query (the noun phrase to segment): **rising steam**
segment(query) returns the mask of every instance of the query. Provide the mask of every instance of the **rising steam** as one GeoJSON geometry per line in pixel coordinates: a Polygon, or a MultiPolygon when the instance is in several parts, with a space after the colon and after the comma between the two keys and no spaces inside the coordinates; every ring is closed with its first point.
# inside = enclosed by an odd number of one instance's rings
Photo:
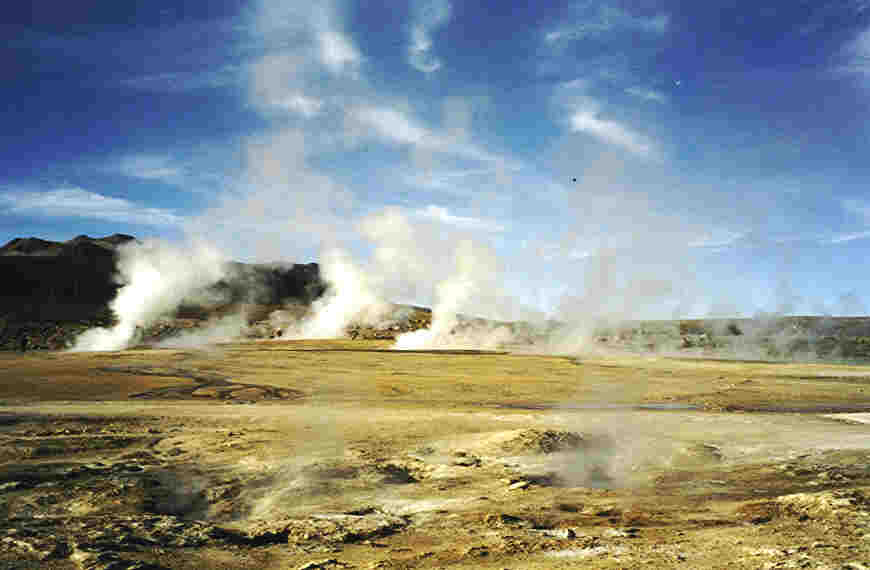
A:
{"type": "Polygon", "coordinates": [[[87,331],[78,337],[72,350],[81,351],[119,350],[128,347],[136,336],[137,327],[146,327],[160,317],[172,312],[189,296],[221,279],[225,274],[225,265],[222,257],[216,250],[202,244],[195,244],[185,248],[175,246],[159,241],[147,241],[143,243],[131,243],[120,247],[117,265],[117,279],[122,285],[116,297],[109,305],[117,318],[117,324],[110,328],[98,327],[87,331]]]}
{"type": "Polygon", "coordinates": [[[504,327],[472,326],[460,322],[459,312],[473,301],[488,278],[488,267],[482,261],[480,252],[471,241],[463,240],[457,246],[454,255],[454,270],[436,286],[436,296],[431,327],[403,334],[396,339],[395,348],[400,349],[476,348],[484,349],[497,348],[500,344],[508,342],[512,336],[510,330],[504,327]]]}
{"type": "Polygon", "coordinates": [[[326,293],[314,302],[308,315],[299,321],[292,318],[282,321],[279,313],[274,314],[273,321],[287,331],[288,338],[334,338],[344,336],[347,328],[351,323],[368,324],[374,325],[381,321],[389,307],[375,292],[368,276],[357,266],[346,252],[339,249],[330,249],[324,253],[321,262],[321,276],[328,286],[326,293]]]}

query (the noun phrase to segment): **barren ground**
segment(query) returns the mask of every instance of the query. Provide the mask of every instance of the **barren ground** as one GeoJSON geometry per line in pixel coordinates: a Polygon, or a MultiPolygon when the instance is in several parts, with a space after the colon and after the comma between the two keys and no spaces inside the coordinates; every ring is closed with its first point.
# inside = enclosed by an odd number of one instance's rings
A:
{"type": "Polygon", "coordinates": [[[402,353],[385,351],[386,344],[359,341],[269,342],[224,345],[210,350],[130,350],[117,353],[0,355],[0,568],[21,568],[476,568],[870,568],[870,411],[870,367],[818,364],[774,364],[633,357],[567,357],[493,353],[402,353]]]}

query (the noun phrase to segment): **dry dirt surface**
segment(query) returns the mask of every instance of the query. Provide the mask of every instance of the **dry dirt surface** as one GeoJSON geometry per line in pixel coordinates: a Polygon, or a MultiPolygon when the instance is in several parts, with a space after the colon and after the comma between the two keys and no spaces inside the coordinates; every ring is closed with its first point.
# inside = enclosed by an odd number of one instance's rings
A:
{"type": "Polygon", "coordinates": [[[0,568],[112,569],[553,568],[870,568],[870,367],[816,364],[771,364],[633,357],[572,357],[525,354],[392,352],[383,343],[364,341],[273,341],[223,345],[206,350],[132,350],[114,353],[0,355],[0,568]]]}

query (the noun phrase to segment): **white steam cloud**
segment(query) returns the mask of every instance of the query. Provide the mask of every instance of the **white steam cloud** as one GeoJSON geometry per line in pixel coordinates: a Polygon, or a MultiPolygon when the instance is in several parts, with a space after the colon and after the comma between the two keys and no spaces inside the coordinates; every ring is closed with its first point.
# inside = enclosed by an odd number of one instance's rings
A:
{"type": "Polygon", "coordinates": [[[218,281],[224,276],[225,268],[223,257],[214,249],[202,244],[194,244],[184,248],[157,241],[147,241],[143,243],[131,243],[120,247],[117,265],[118,278],[123,285],[110,305],[118,320],[115,327],[90,329],[78,337],[72,351],[107,351],[125,349],[134,340],[138,327],[146,327],[160,317],[172,312],[191,294],[218,281]]]}
{"type": "Polygon", "coordinates": [[[372,289],[367,276],[357,267],[346,253],[336,248],[324,253],[321,264],[322,276],[329,288],[325,295],[314,302],[310,316],[302,321],[296,329],[289,331],[291,337],[304,338],[332,338],[344,336],[345,329],[352,322],[367,324],[377,323],[388,308],[372,289]]]}
{"type": "Polygon", "coordinates": [[[240,313],[220,317],[209,322],[203,327],[181,333],[156,344],[156,346],[163,348],[199,348],[217,343],[234,341],[248,330],[247,319],[240,313]]]}

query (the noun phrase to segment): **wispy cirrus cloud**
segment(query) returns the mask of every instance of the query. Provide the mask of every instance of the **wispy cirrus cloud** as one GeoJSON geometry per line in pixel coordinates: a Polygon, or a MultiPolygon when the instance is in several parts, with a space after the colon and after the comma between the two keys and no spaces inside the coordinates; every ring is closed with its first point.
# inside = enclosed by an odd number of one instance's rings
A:
{"type": "Polygon", "coordinates": [[[577,65],[584,68],[574,79],[557,84],[553,91],[552,101],[559,115],[565,117],[564,122],[570,131],[588,135],[603,143],[624,149],[641,158],[652,160],[662,160],[663,153],[658,142],[627,122],[616,118],[628,114],[618,107],[620,101],[600,97],[599,92],[612,90],[613,86],[618,86],[626,93],[634,97],[658,103],[667,103],[666,95],[651,89],[640,87],[638,78],[621,72],[613,74],[603,74],[593,66],[588,69],[578,61],[573,61],[571,65],[577,65]]]}
{"type": "Polygon", "coordinates": [[[851,242],[857,240],[863,239],[870,238],[870,230],[864,230],[866,231],[853,232],[849,233],[837,234],[830,238],[829,243],[834,244],[838,244],[851,242]]]}
{"type": "Polygon", "coordinates": [[[113,165],[112,170],[116,170],[124,176],[143,180],[156,181],[174,185],[179,184],[184,176],[184,171],[182,167],[175,163],[167,156],[147,154],[125,155],[113,165]]]}
{"type": "Polygon", "coordinates": [[[649,101],[661,104],[665,104],[668,103],[668,97],[663,93],[652,89],[635,86],[624,89],[626,93],[642,100],[649,101]]]}
{"type": "Polygon", "coordinates": [[[870,223],[870,202],[864,200],[852,198],[848,198],[841,200],[841,207],[848,213],[861,217],[865,222],[870,223]]]}
{"type": "Polygon", "coordinates": [[[870,77],[870,27],[859,34],[851,41],[844,46],[842,53],[843,63],[836,68],[836,71],[843,73],[857,74],[870,77]]]}
{"type": "Polygon", "coordinates": [[[246,28],[251,42],[258,46],[255,57],[247,61],[246,85],[250,102],[272,118],[277,113],[288,113],[307,119],[324,116],[323,109],[330,104],[338,114],[343,112],[342,101],[353,98],[367,90],[363,69],[364,57],[352,38],[344,29],[342,14],[337,3],[329,1],[314,3],[260,0],[246,28]]]}
{"type": "Polygon", "coordinates": [[[346,32],[342,23],[338,6],[332,1],[314,2],[282,2],[274,0],[261,0],[257,5],[255,16],[250,27],[250,35],[256,43],[261,44],[261,49],[271,54],[281,53],[285,54],[294,53],[301,56],[306,60],[314,59],[334,74],[355,73],[363,61],[362,53],[346,32]]]}
{"type": "Polygon", "coordinates": [[[356,69],[362,61],[362,55],[351,40],[344,34],[329,27],[325,27],[316,31],[320,54],[321,62],[334,73],[341,73],[347,70],[356,69]]]}
{"type": "Polygon", "coordinates": [[[205,196],[209,196],[234,184],[238,180],[239,157],[237,149],[220,141],[196,146],[189,145],[156,151],[124,154],[106,160],[90,163],[94,170],[100,173],[123,177],[148,184],[158,183],[205,196]]]}
{"type": "Polygon", "coordinates": [[[718,232],[712,232],[699,237],[691,241],[687,245],[691,248],[720,249],[735,245],[747,235],[743,232],[722,231],[718,232]]]}
{"type": "Polygon", "coordinates": [[[143,206],[125,199],[103,195],[77,187],[66,187],[47,191],[17,190],[10,190],[0,193],[0,210],[12,214],[37,217],[56,218],[72,218],[95,219],[113,222],[157,226],[176,226],[181,224],[184,219],[173,212],[165,209],[143,206]]]}
{"type": "Polygon", "coordinates": [[[435,170],[424,173],[413,171],[402,173],[402,180],[410,185],[428,190],[456,194],[466,194],[470,191],[469,186],[473,187],[477,185],[482,178],[493,178],[502,174],[499,168],[474,168],[461,170],[435,170]]]}
{"type": "Polygon", "coordinates": [[[660,157],[660,151],[652,139],[614,120],[601,117],[598,110],[592,107],[576,109],[569,118],[569,124],[572,131],[588,134],[606,143],[621,147],[642,158],[653,159],[660,157]]]}
{"type": "Polygon", "coordinates": [[[233,64],[214,68],[178,71],[172,71],[138,76],[122,80],[120,84],[131,88],[148,91],[165,92],[169,93],[221,88],[241,83],[246,69],[241,65],[233,64]]]}
{"type": "Polygon", "coordinates": [[[473,217],[458,216],[450,213],[447,208],[430,204],[427,207],[413,211],[415,216],[423,218],[449,225],[465,229],[469,229],[480,230],[490,232],[501,232],[505,231],[505,226],[494,221],[473,217]]]}
{"type": "MultiPolygon", "coordinates": [[[[356,44],[344,30],[338,8],[334,2],[327,1],[314,3],[262,0],[248,22],[216,22],[215,30],[183,27],[153,32],[142,38],[153,43],[160,51],[161,37],[173,45],[183,45],[191,52],[189,60],[178,61],[174,53],[170,65],[167,58],[154,58],[149,56],[147,68],[159,71],[136,75],[119,81],[124,86],[141,90],[173,93],[244,85],[266,59],[274,69],[276,62],[291,66],[295,72],[306,71],[318,65],[336,75],[355,75],[365,59],[356,44]],[[207,47],[200,38],[212,38],[207,47]],[[295,57],[274,58],[278,55],[295,57]]],[[[154,46],[148,44],[147,49],[149,55],[154,46]]],[[[286,98],[276,97],[279,103],[286,98]]]]}
{"type": "Polygon", "coordinates": [[[578,40],[620,31],[639,31],[654,34],[663,34],[669,29],[670,21],[669,15],[665,13],[658,13],[648,16],[632,14],[613,4],[593,2],[582,2],[575,6],[571,24],[559,26],[546,32],[544,38],[547,43],[552,44],[559,42],[578,40]]]}
{"type": "MultiPolygon", "coordinates": [[[[841,208],[851,216],[859,218],[864,225],[870,225],[870,202],[861,199],[851,198],[845,198],[840,201],[841,208]]],[[[832,244],[841,244],[863,239],[870,238],[870,229],[859,229],[854,231],[838,233],[829,238],[828,242],[832,244]]]]}
{"type": "Polygon", "coordinates": [[[371,134],[385,141],[401,144],[410,144],[429,151],[451,155],[480,162],[504,164],[506,169],[514,169],[517,165],[509,164],[508,160],[460,137],[430,129],[403,111],[390,106],[364,106],[351,111],[351,117],[371,134]]]}
{"type": "Polygon", "coordinates": [[[373,129],[380,137],[400,143],[413,144],[422,144],[433,137],[433,133],[402,111],[389,107],[363,107],[356,110],[353,115],[359,122],[373,129]]]}
{"type": "Polygon", "coordinates": [[[451,5],[447,0],[425,0],[418,5],[410,31],[410,42],[408,48],[408,61],[411,66],[424,73],[433,73],[442,67],[442,61],[432,53],[433,44],[431,36],[434,30],[446,24],[450,19],[452,10],[451,5]]]}
{"type": "Polygon", "coordinates": [[[308,96],[301,93],[294,93],[284,99],[273,102],[274,105],[291,111],[306,118],[311,118],[319,115],[324,105],[323,100],[308,96]]]}

